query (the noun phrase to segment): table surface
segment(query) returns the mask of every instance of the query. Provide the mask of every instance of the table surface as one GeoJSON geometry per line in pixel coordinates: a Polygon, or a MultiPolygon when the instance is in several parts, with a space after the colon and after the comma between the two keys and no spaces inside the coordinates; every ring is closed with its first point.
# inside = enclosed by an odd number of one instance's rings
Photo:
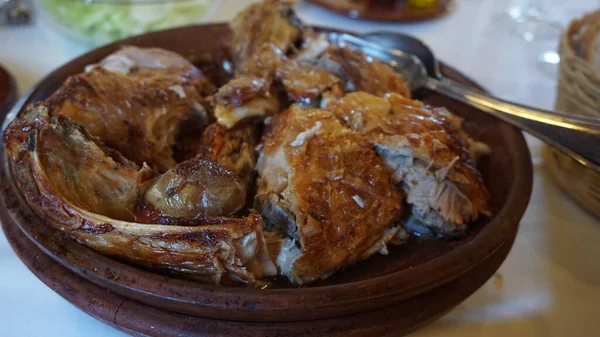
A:
{"type": "MultiPolygon", "coordinates": [[[[411,336],[544,336],[598,336],[600,331],[600,265],[595,258],[600,255],[600,221],[583,210],[558,189],[550,179],[541,159],[541,142],[527,135],[534,167],[534,184],[531,202],[523,219],[514,247],[497,274],[470,298],[437,322],[417,332],[411,336]]],[[[460,0],[455,12],[445,18],[428,22],[405,24],[394,24],[353,21],[304,3],[297,4],[299,13],[305,22],[361,32],[387,30],[409,33],[426,41],[441,59],[467,74],[498,96],[520,103],[549,109],[553,106],[556,83],[535,65],[538,53],[556,48],[557,40],[527,42],[519,36],[513,26],[506,25],[498,17],[506,8],[508,1],[482,0],[460,0]]],[[[0,231],[0,335],[8,337],[45,336],[123,336],[123,334],[83,313],[46,287],[22,264],[0,231]]],[[[32,26],[14,28],[0,27],[0,62],[15,75],[21,94],[59,65],[86,51],[85,47],[78,45],[48,30],[32,26]]],[[[564,25],[571,19],[599,6],[594,0],[571,0],[552,7],[551,16],[564,25]]],[[[211,21],[226,21],[250,1],[225,0],[211,21]]]]}

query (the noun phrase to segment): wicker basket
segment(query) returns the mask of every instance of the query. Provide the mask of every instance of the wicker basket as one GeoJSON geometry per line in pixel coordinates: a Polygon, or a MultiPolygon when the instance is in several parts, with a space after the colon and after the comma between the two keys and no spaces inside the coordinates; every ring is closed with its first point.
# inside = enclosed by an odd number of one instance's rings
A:
{"type": "MultiPolygon", "coordinates": [[[[557,93],[556,110],[576,114],[600,118],[600,68],[595,67],[600,61],[598,52],[600,33],[600,10],[572,22],[561,38],[559,52],[561,58],[557,93]]],[[[600,217],[600,174],[582,165],[573,159],[546,145],[543,152],[545,163],[557,184],[583,206],[595,215],[600,217]]]]}

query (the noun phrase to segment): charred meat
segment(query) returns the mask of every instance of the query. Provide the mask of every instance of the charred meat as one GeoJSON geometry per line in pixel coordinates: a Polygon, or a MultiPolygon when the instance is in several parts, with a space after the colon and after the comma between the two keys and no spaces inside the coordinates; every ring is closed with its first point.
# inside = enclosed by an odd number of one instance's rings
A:
{"type": "Polygon", "coordinates": [[[137,170],[136,165],[121,158],[114,159],[92,140],[91,136],[69,120],[61,116],[50,117],[46,106],[38,105],[33,107],[23,116],[12,122],[5,133],[5,142],[15,178],[28,203],[38,215],[51,225],[67,233],[79,242],[103,253],[155,268],[166,269],[188,275],[200,280],[220,284],[252,284],[258,279],[275,275],[276,271],[269,257],[262,233],[260,215],[254,214],[242,219],[223,219],[192,222],[182,222],[187,226],[146,224],[130,222],[134,216],[132,212],[137,193],[137,181],[141,172],[137,170]]]}
{"type": "Polygon", "coordinates": [[[317,100],[326,91],[340,82],[340,78],[332,73],[307,62],[292,60],[287,60],[277,69],[276,78],[282,85],[290,100],[294,102],[298,102],[307,105],[319,106],[317,100]]]}
{"type": "MultiPolygon", "coordinates": [[[[193,118],[199,123],[204,123],[209,119],[202,104],[201,90],[205,82],[194,78],[197,73],[191,65],[182,66],[180,61],[172,61],[178,67],[165,68],[145,68],[131,60],[129,67],[121,66],[110,56],[97,66],[84,73],[70,77],[62,87],[46,101],[50,114],[67,117],[77,124],[82,126],[92,135],[99,138],[108,146],[118,151],[126,157],[139,165],[145,162],[153,168],[163,172],[176,164],[172,150],[180,124],[184,121],[193,118]]],[[[150,59],[156,58],[156,51],[150,50],[146,56],[150,59]]],[[[152,64],[157,67],[167,62],[159,58],[164,63],[152,64]]],[[[137,55],[140,59],[144,53],[143,49],[137,55]]]]}
{"type": "Polygon", "coordinates": [[[294,106],[287,111],[274,118],[264,139],[264,147],[257,166],[259,177],[256,206],[266,218],[271,229],[280,231],[286,234],[281,244],[276,263],[282,273],[295,283],[302,284],[327,277],[337,270],[363,259],[383,248],[380,239],[391,240],[399,230],[393,228],[394,234],[388,235],[393,222],[400,216],[402,201],[401,195],[392,182],[383,164],[372,149],[366,137],[344,127],[331,112],[316,109],[306,110],[294,106]]]}
{"type": "Polygon", "coordinates": [[[232,80],[218,90],[216,94],[212,96],[211,100],[214,107],[214,114],[218,123],[228,128],[234,127],[238,122],[252,118],[266,118],[274,115],[279,111],[280,103],[269,79],[250,77],[240,77],[232,80]]]}
{"type": "Polygon", "coordinates": [[[224,285],[258,285],[279,273],[300,286],[326,277],[376,253],[387,254],[389,244],[402,244],[410,234],[434,237],[458,237],[466,231],[469,223],[489,212],[489,194],[475,165],[478,156],[490,149],[466,135],[460,118],[442,108],[432,107],[410,98],[409,86],[392,68],[355,50],[330,45],[327,37],[301,25],[287,1],[267,0],[244,9],[231,23],[233,72],[230,63],[203,67],[211,79],[180,55],[163,49],[126,46],[67,80],[55,94],[16,117],[4,132],[8,161],[15,181],[32,210],[49,224],[99,252],[151,268],[166,270],[205,282],[224,285]]]}
{"type": "Polygon", "coordinates": [[[198,156],[220,164],[238,175],[247,187],[253,182],[254,175],[253,172],[257,161],[256,146],[258,145],[262,128],[261,124],[253,123],[243,124],[231,129],[227,129],[217,123],[213,123],[205,129],[202,136],[200,149],[198,156]]]}
{"type": "Polygon", "coordinates": [[[251,5],[237,14],[230,24],[233,35],[232,51],[235,66],[238,71],[248,69],[246,64],[256,53],[263,45],[272,44],[284,54],[293,49],[296,41],[300,38],[302,33],[299,21],[295,17],[291,8],[291,4],[277,0],[267,0],[251,5]]]}
{"type": "Polygon", "coordinates": [[[461,234],[467,229],[467,223],[476,220],[480,214],[488,214],[488,206],[489,194],[474,164],[474,149],[486,148],[482,144],[475,142],[462,131],[461,120],[444,109],[427,106],[421,102],[408,99],[396,94],[390,94],[380,97],[362,92],[355,92],[328,103],[327,107],[348,127],[367,136],[384,162],[395,181],[400,183],[407,197],[407,202],[412,205],[413,217],[405,226],[416,234],[428,236],[456,236],[461,234]]]}
{"type": "Polygon", "coordinates": [[[331,46],[325,54],[321,56],[317,62],[319,66],[345,79],[345,91],[363,91],[374,95],[381,96],[388,93],[396,93],[408,98],[410,98],[410,92],[409,87],[405,80],[390,67],[376,60],[366,56],[360,51],[348,48],[343,48],[331,46]]]}

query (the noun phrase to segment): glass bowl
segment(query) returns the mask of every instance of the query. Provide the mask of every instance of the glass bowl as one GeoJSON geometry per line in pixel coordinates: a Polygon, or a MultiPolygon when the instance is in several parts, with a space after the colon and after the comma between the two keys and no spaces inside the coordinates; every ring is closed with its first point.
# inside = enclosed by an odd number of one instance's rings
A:
{"type": "Polygon", "coordinates": [[[210,19],[215,14],[220,0],[35,0],[36,16],[40,25],[49,26],[78,41],[93,46],[97,46],[125,38],[129,36],[142,34],[147,32],[181,26],[202,23],[210,19]]]}

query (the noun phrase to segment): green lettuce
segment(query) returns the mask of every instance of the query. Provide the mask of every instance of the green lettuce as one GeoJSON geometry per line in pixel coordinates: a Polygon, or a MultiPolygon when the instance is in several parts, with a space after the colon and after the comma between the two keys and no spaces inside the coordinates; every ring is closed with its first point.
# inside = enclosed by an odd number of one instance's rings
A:
{"type": "Polygon", "coordinates": [[[86,41],[93,44],[100,44],[107,43],[133,35],[141,34],[146,32],[202,22],[211,6],[212,0],[190,0],[166,1],[130,0],[119,3],[115,1],[111,2],[107,1],[100,3],[82,0],[38,0],[45,13],[51,17],[54,22],[67,29],[77,37],[82,38],[86,41]]]}

